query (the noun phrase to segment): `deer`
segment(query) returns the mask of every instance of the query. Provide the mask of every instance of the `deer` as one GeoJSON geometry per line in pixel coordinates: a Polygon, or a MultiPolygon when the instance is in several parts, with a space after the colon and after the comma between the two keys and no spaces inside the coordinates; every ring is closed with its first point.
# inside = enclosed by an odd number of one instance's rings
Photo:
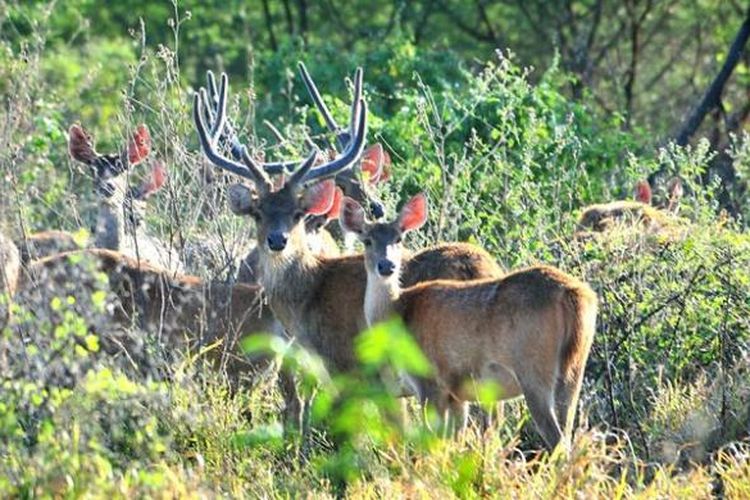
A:
{"type": "Polygon", "coordinates": [[[667,201],[659,206],[653,206],[652,195],[652,190],[647,180],[640,180],[635,185],[635,201],[622,200],[601,204],[590,205],[583,210],[578,220],[577,235],[581,236],[589,232],[606,232],[622,222],[641,226],[646,232],[658,232],[662,229],[669,227],[672,222],[672,217],[679,210],[679,201],[683,194],[683,186],[679,177],[673,177],[667,184],[667,201]]]}
{"type": "Polygon", "coordinates": [[[138,326],[147,331],[158,333],[160,338],[171,349],[201,349],[220,343],[220,347],[209,350],[209,358],[225,369],[229,380],[234,384],[247,372],[257,367],[241,350],[240,341],[249,334],[274,331],[276,323],[271,311],[262,304],[259,286],[240,284],[232,285],[216,281],[204,281],[194,276],[180,275],[116,251],[105,249],[81,249],[57,254],[33,261],[21,272],[16,291],[16,298],[29,300],[39,294],[47,304],[49,295],[59,295],[67,290],[95,292],[95,272],[104,273],[108,279],[105,289],[116,299],[115,306],[107,309],[110,313],[108,327],[112,324],[125,329],[138,326]],[[92,264],[85,274],[93,277],[89,279],[74,270],[80,262],[92,264]]]}
{"type": "Polygon", "coordinates": [[[597,309],[597,296],[587,284],[551,266],[539,265],[509,273],[501,277],[466,281],[436,279],[411,286],[401,286],[403,262],[402,238],[426,223],[428,215],[427,197],[420,192],[406,203],[394,221],[379,223],[368,222],[361,204],[350,198],[343,199],[340,223],[345,230],[356,234],[365,247],[366,290],[364,304],[364,314],[370,326],[398,315],[403,321],[435,369],[432,377],[416,378],[405,375],[406,381],[424,405],[432,405],[454,425],[463,426],[466,420],[466,401],[476,398],[471,381],[493,381],[499,386],[501,400],[523,395],[539,432],[550,449],[569,440],[587,359],[594,338],[597,309]]]}
{"type": "MultiPolygon", "coordinates": [[[[328,213],[333,204],[336,190],[334,178],[354,165],[360,158],[365,145],[367,106],[361,95],[362,71],[359,67],[355,73],[353,100],[350,111],[349,140],[343,152],[330,161],[314,166],[317,154],[314,150],[286,180],[282,185],[275,188],[265,169],[250,157],[245,146],[239,146],[239,161],[220,153],[221,132],[226,119],[227,76],[222,73],[217,106],[210,113],[210,126],[206,123],[208,103],[204,92],[194,93],[193,116],[201,148],[208,160],[218,167],[249,181],[254,189],[247,187],[230,192],[229,202],[235,213],[242,213],[253,218],[257,228],[259,281],[268,297],[270,309],[292,338],[321,356],[329,370],[343,372],[355,369],[358,363],[354,350],[354,339],[366,326],[363,310],[366,277],[362,253],[332,257],[313,253],[306,241],[305,217],[328,213]]],[[[409,261],[405,275],[412,282],[441,278],[468,279],[499,275],[503,272],[493,258],[481,249],[467,244],[443,244],[420,252],[409,261]]],[[[300,399],[289,377],[281,380],[286,409],[283,416],[286,424],[301,425],[305,402],[300,399]]]]}
{"type": "MultiPolygon", "coordinates": [[[[95,151],[93,137],[81,125],[75,124],[69,128],[69,154],[75,160],[89,167],[93,175],[95,191],[98,197],[99,208],[92,241],[88,243],[97,248],[104,248],[123,252],[134,257],[163,265],[176,271],[181,271],[183,267],[178,255],[171,247],[159,241],[147,233],[142,224],[147,199],[164,186],[167,176],[166,170],[161,160],[153,160],[148,177],[137,187],[128,187],[129,169],[145,161],[151,151],[151,136],[145,124],[139,125],[123,151],[117,154],[101,154],[95,151]]],[[[63,251],[79,249],[81,245],[74,235],[68,232],[52,230],[30,235],[21,242],[22,256],[24,262],[63,251]]]]}
{"type": "Polygon", "coordinates": [[[20,253],[16,245],[11,239],[0,232],[0,331],[4,328],[10,317],[11,301],[16,291],[21,264],[20,253]]]}
{"type": "Polygon", "coordinates": [[[142,259],[181,273],[184,267],[176,251],[170,246],[156,239],[146,232],[142,224],[146,200],[164,185],[167,175],[166,170],[161,162],[157,160],[153,164],[149,178],[139,186],[132,188],[128,187],[128,171],[131,166],[138,163],[148,155],[151,141],[147,126],[140,124],[137,128],[134,141],[128,145],[128,155],[100,155],[95,150],[92,138],[81,126],[73,125],[70,130],[69,150],[73,158],[91,167],[94,172],[95,189],[100,198],[94,241],[95,247],[117,250],[138,259],[142,259]]]}
{"type": "MultiPolygon", "coordinates": [[[[122,164],[136,165],[140,163],[149,155],[151,146],[151,139],[147,128],[143,125],[138,126],[128,142],[127,146],[121,153],[101,155],[95,152],[91,135],[78,125],[74,123],[69,130],[68,149],[72,159],[88,165],[101,165],[92,167],[96,186],[98,182],[98,170],[109,170],[103,167],[109,164],[118,164],[122,170],[122,164]]],[[[49,230],[28,235],[20,243],[22,261],[26,263],[35,259],[52,255],[59,252],[75,250],[80,248],[81,244],[72,233],[58,230],[49,230]]],[[[100,225],[105,228],[105,223],[100,225]]]]}

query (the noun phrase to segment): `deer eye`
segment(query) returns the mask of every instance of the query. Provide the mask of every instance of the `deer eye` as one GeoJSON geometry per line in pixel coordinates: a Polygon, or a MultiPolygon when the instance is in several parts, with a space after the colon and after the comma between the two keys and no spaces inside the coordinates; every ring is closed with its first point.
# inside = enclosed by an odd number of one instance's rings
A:
{"type": "Polygon", "coordinates": [[[402,240],[402,238],[403,237],[400,236],[396,237],[395,242],[396,244],[400,244],[402,240]]]}
{"type": "Polygon", "coordinates": [[[372,240],[369,238],[365,238],[363,241],[364,246],[366,247],[370,247],[372,244],[372,240]]]}
{"type": "Polygon", "coordinates": [[[295,222],[299,222],[304,216],[306,214],[302,211],[298,211],[294,213],[293,218],[295,222]]]}

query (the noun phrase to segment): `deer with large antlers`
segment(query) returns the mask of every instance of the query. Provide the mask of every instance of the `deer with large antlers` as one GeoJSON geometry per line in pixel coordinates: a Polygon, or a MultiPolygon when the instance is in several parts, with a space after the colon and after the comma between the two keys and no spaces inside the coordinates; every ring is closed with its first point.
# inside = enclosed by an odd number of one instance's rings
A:
{"type": "MultiPolygon", "coordinates": [[[[309,246],[314,253],[329,256],[336,256],[340,254],[339,247],[327,229],[330,223],[338,217],[340,199],[346,195],[369,205],[372,212],[377,218],[383,215],[382,204],[372,198],[367,187],[387,179],[389,175],[390,158],[381,145],[377,144],[365,150],[362,156],[361,171],[367,175],[367,184],[361,183],[353,168],[343,170],[335,176],[337,187],[334,203],[328,213],[319,215],[307,215],[305,219],[306,235],[309,246]]],[[[330,132],[335,134],[336,142],[328,147],[329,153],[338,154],[352,140],[349,128],[340,127],[326,106],[315,83],[303,63],[299,62],[298,68],[303,82],[316,108],[321,114],[330,132]]],[[[200,89],[206,120],[211,121],[213,116],[217,114],[220,101],[219,90],[213,72],[207,71],[207,87],[200,89]]],[[[241,283],[258,283],[258,272],[259,248],[256,244],[240,264],[236,280],[241,283]]],[[[235,161],[242,161],[243,147],[239,140],[233,124],[226,119],[217,141],[227,146],[235,161]]],[[[298,160],[275,162],[257,162],[267,173],[279,176],[273,189],[280,188],[283,183],[283,174],[290,172],[301,162],[298,160]]],[[[237,215],[248,215],[247,206],[229,205],[237,215]]],[[[283,142],[285,138],[271,123],[265,122],[276,137],[283,142]]],[[[241,199],[246,188],[242,186],[230,186],[229,191],[238,190],[241,199]]],[[[315,144],[308,138],[305,143],[315,148],[315,144]]],[[[325,158],[319,157],[317,162],[324,162],[325,158]]]]}
{"type": "Polygon", "coordinates": [[[362,207],[352,199],[344,198],[340,221],[345,230],[355,233],[364,244],[367,287],[364,303],[365,316],[371,325],[396,315],[402,317],[436,371],[433,378],[407,380],[422,402],[434,405],[441,416],[447,412],[456,423],[466,422],[465,402],[476,397],[472,392],[473,381],[492,381],[499,386],[501,399],[524,396],[540,433],[549,447],[554,448],[563,438],[570,436],[588,354],[593,340],[597,307],[596,295],[588,285],[552,267],[536,266],[495,278],[465,282],[437,280],[402,288],[402,236],[424,225],[427,218],[427,200],[421,193],[407,203],[396,220],[389,223],[369,223],[362,207]]]}
{"type": "MultiPolygon", "coordinates": [[[[342,153],[331,161],[315,166],[316,153],[311,154],[277,190],[263,167],[252,159],[243,145],[236,150],[239,160],[228,158],[219,151],[221,133],[225,123],[227,83],[227,76],[222,74],[218,103],[215,107],[206,102],[205,92],[196,93],[194,100],[194,118],[201,146],[208,159],[219,167],[251,181],[256,189],[236,189],[230,192],[230,202],[236,212],[252,216],[257,224],[260,281],[268,296],[271,309],[289,334],[321,355],[333,371],[345,371],[355,367],[357,363],[352,341],[366,325],[362,308],[365,295],[365,271],[361,254],[333,258],[317,255],[308,246],[305,233],[305,216],[327,214],[334,202],[336,190],[333,178],[349,168],[360,159],[365,143],[367,107],[362,96],[362,70],[358,68],[354,80],[354,92],[348,135],[350,139],[342,153]],[[206,124],[207,117],[211,122],[210,129],[206,124]]],[[[470,279],[499,275],[501,271],[494,259],[483,251],[467,244],[449,244],[428,249],[411,260],[410,279],[416,281],[440,278],[470,279]]],[[[286,418],[298,421],[302,404],[287,381],[282,380],[287,405],[286,418]]]]}

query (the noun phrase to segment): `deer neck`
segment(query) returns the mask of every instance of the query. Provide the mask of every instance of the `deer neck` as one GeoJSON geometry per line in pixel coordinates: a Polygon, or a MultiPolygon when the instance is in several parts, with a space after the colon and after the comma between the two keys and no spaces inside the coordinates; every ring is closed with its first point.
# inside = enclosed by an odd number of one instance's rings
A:
{"type": "Polygon", "coordinates": [[[99,248],[103,248],[118,251],[122,248],[126,240],[127,228],[125,212],[125,206],[127,191],[127,185],[125,176],[120,176],[111,180],[108,185],[111,191],[106,194],[99,194],[100,199],[99,208],[95,229],[95,245],[99,248]]]}
{"type": "Polygon", "coordinates": [[[307,243],[304,228],[298,227],[290,233],[286,249],[281,252],[272,252],[264,245],[259,245],[258,250],[259,254],[258,263],[260,272],[259,281],[268,296],[271,307],[279,319],[287,328],[291,329],[290,323],[298,320],[297,316],[302,313],[317,279],[319,278],[320,260],[310,249],[307,243]]]}
{"type": "Polygon", "coordinates": [[[367,274],[367,284],[365,294],[365,301],[364,305],[366,322],[371,326],[379,322],[387,320],[395,313],[396,305],[400,295],[400,275],[397,273],[385,279],[375,272],[368,269],[367,274]]]}

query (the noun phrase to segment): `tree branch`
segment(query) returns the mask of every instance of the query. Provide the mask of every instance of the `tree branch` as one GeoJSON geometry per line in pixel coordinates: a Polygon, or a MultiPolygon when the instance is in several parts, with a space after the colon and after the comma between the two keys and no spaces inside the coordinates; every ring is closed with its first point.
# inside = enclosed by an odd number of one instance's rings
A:
{"type": "Polygon", "coordinates": [[[739,61],[750,34],[750,9],[748,9],[742,24],[730,48],[725,62],[718,74],[707,90],[700,102],[690,114],[676,135],[675,142],[681,146],[685,146],[701,124],[708,113],[719,104],[721,95],[728,80],[739,61]]]}

